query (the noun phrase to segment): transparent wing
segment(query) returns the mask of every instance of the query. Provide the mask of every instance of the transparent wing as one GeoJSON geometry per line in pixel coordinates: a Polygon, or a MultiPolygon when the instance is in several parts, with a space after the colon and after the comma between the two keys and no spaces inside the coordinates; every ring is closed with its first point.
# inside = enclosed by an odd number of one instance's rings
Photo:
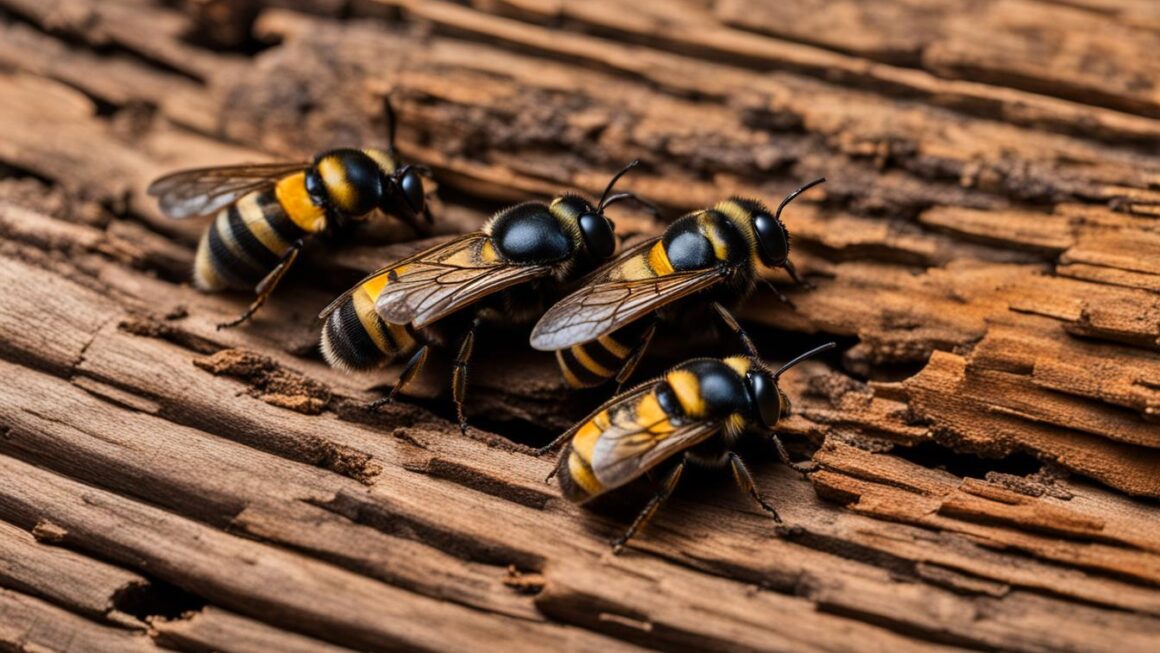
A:
{"type": "Polygon", "coordinates": [[[635,279],[610,278],[609,272],[613,272],[618,268],[610,268],[587,285],[567,296],[547,311],[534,328],[531,337],[531,345],[538,350],[553,351],[590,341],[614,331],[670,303],[708,288],[724,280],[727,272],[718,268],[681,272],[635,279]]]}
{"type": "Polygon", "coordinates": [[[609,409],[609,426],[601,433],[594,446],[590,462],[594,475],[605,488],[615,488],[629,482],[673,455],[697,444],[712,436],[722,428],[721,421],[690,420],[678,423],[668,416],[662,416],[649,423],[643,423],[636,409],[651,395],[651,391],[635,398],[617,398],[617,403],[609,409]]]}
{"type": "Polygon", "coordinates": [[[179,171],[159,178],[150,185],[147,192],[158,199],[161,210],[170,217],[176,219],[211,214],[231,204],[249,192],[272,186],[280,179],[305,169],[309,164],[301,162],[289,163],[249,164],[243,165],[202,168],[179,171]]]}
{"type": "Polygon", "coordinates": [[[376,272],[363,282],[375,277],[386,276],[385,284],[376,301],[376,311],[387,323],[408,324],[421,328],[481,299],[511,286],[549,275],[552,270],[546,266],[514,265],[484,251],[491,246],[490,237],[481,232],[467,235],[430,249],[376,272]]]}

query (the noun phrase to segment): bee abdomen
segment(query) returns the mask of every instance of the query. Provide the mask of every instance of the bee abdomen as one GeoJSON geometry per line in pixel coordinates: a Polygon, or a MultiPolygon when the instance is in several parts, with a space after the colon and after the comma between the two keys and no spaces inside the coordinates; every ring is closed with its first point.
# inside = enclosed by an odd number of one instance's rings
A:
{"type": "Polygon", "coordinates": [[[321,335],[321,349],[324,357],[331,366],[344,369],[359,370],[370,369],[389,362],[400,354],[413,348],[416,342],[408,326],[386,323],[373,311],[373,302],[368,301],[360,287],[326,318],[321,335]]]}
{"type": "Polygon", "coordinates": [[[562,495],[568,501],[579,504],[584,503],[603,492],[603,488],[597,480],[589,463],[579,453],[570,446],[562,452],[562,462],[557,475],[562,495]]]}
{"type": "Polygon", "coordinates": [[[564,377],[569,386],[575,388],[585,388],[597,386],[616,376],[639,344],[648,322],[643,320],[594,340],[567,348],[556,352],[557,361],[564,377]]]}
{"type": "Polygon", "coordinates": [[[251,289],[276,267],[280,259],[293,242],[306,233],[289,219],[271,191],[261,191],[247,195],[231,206],[220,211],[200,241],[195,260],[193,279],[197,288],[208,291],[218,291],[228,289],[251,289]]]}

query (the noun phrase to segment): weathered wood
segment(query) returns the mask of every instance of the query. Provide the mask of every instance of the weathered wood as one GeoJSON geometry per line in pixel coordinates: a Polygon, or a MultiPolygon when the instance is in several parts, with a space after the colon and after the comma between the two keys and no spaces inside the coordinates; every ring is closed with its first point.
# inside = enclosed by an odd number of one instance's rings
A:
{"type": "MultiPolygon", "coordinates": [[[[784,3],[530,0],[183,3],[0,0],[0,375],[0,476],[0,544],[0,648],[19,650],[731,650],[1151,650],[1160,635],[1159,514],[1160,416],[1160,110],[1153,82],[1160,18],[1151,4],[1124,0],[981,0],[971,3],[784,3]],[[316,351],[318,310],[363,273],[433,242],[378,244],[408,236],[384,220],[341,249],[312,248],[251,326],[220,332],[214,326],[238,313],[245,294],[203,295],[186,284],[201,220],[168,221],[143,191],[152,177],[182,166],[307,157],[324,148],[384,142],[380,97],[388,91],[397,107],[402,154],[435,169],[439,235],[475,229],[501,204],[571,188],[597,194],[612,170],[637,157],[645,163],[623,183],[665,207],[661,221],[621,205],[612,210],[620,232],[634,238],[659,233],[667,219],[738,192],[775,201],[800,182],[824,174],[830,181],[786,210],[796,263],[816,288],[792,288],[782,272],[769,275],[794,301],[787,307],[762,288],[740,312],[771,363],[822,340],[839,339],[842,354],[804,364],[782,380],[795,409],[782,426],[794,455],[817,463],[808,480],[773,463],[772,447],[756,442],[742,451],[787,526],[778,530],[719,474],[698,471],[621,558],[607,552],[636,503],[591,512],[568,505],[544,479],[554,463],[529,453],[607,395],[566,391],[550,356],[528,351],[522,331],[484,330],[471,378],[468,438],[448,420],[446,361],[435,361],[406,399],[373,415],[362,409],[397,378],[398,366],[354,376],[327,368],[316,351]]],[[[686,356],[730,351],[730,341],[663,331],[644,367],[654,371],[686,356]]]]}

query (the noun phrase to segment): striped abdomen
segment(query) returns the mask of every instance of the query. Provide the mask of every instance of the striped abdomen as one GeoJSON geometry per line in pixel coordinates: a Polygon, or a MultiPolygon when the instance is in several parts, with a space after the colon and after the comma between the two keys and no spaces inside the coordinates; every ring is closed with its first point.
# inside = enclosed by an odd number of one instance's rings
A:
{"type": "Polygon", "coordinates": [[[220,211],[200,241],[196,256],[193,277],[195,286],[202,290],[251,289],[276,267],[287,249],[298,239],[321,230],[325,225],[325,211],[313,204],[305,190],[304,174],[300,173],[283,179],[272,189],[253,192],[244,196],[232,205],[220,211]]]}
{"type": "Polygon", "coordinates": [[[594,340],[557,351],[556,356],[561,372],[569,386],[575,388],[585,388],[597,386],[616,376],[641,342],[645,332],[652,324],[652,320],[644,319],[628,325],[618,330],[594,340]]]}
{"type": "Polygon", "coordinates": [[[596,414],[578,428],[563,453],[558,474],[563,496],[571,502],[583,503],[610,490],[625,484],[641,474],[631,460],[640,454],[636,448],[619,446],[597,453],[598,443],[614,432],[620,435],[633,434],[633,438],[654,438],[659,441],[669,436],[675,429],[674,419],[680,415],[674,409],[665,407],[655,389],[636,400],[614,404],[596,414]],[[623,467],[620,462],[629,462],[623,467]]]}
{"type": "Polygon", "coordinates": [[[386,275],[371,279],[354,289],[344,301],[327,316],[322,332],[321,347],[324,357],[331,366],[344,369],[365,370],[391,361],[401,354],[410,352],[418,345],[408,325],[390,324],[382,320],[374,309],[375,301],[386,280],[386,275]]]}

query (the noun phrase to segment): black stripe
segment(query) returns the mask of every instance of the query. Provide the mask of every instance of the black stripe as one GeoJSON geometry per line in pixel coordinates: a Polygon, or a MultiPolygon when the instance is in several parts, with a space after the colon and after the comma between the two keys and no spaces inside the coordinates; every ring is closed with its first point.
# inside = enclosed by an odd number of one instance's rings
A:
{"type": "MultiPolygon", "coordinates": [[[[593,496],[573,480],[569,467],[569,460],[572,453],[571,443],[560,453],[560,467],[557,475],[562,495],[568,500],[577,503],[585,502],[593,496]]],[[[591,473],[591,466],[578,455],[582,467],[591,473]]]]}
{"type": "MultiPolygon", "coordinates": [[[[593,341],[579,345],[592,360],[601,366],[611,371],[614,375],[619,370],[627,356],[622,358],[611,351],[598,341],[593,341]]],[[[630,350],[629,354],[631,354],[631,345],[629,345],[630,350]]]]}
{"type": "Polygon", "coordinates": [[[355,369],[366,369],[374,367],[384,361],[387,356],[381,352],[363,326],[355,310],[353,301],[349,298],[329,316],[325,326],[333,354],[346,364],[355,369]]]}
{"type": "MultiPolygon", "coordinates": [[[[225,244],[222,240],[219,231],[219,223],[224,223],[225,218],[220,215],[211,226],[208,234],[209,260],[215,271],[223,278],[230,281],[232,285],[243,287],[251,287],[263,279],[270,270],[260,270],[251,262],[237,257],[225,244]]],[[[220,224],[221,228],[229,228],[227,224],[220,224]]]]}
{"type": "Polygon", "coordinates": [[[275,269],[281,258],[283,252],[274,252],[267,248],[250,230],[242,218],[239,208],[235,205],[228,208],[228,225],[235,240],[243,253],[268,271],[275,269]]]}
{"type": "Polygon", "coordinates": [[[274,191],[259,193],[256,202],[271,227],[278,236],[287,243],[292,243],[308,233],[299,227],[289,216],[284,208],[277,200],[274,191]]]}
{"type": "Polygon", "coordinates": [[[596,374],[588,369],[578,360],[577,360],[571,349],[559,351],[561,365],[567,368],[575,378],[579,380],[583,387],[586,387],[600,384],[612,375],[607,377],[596,374]]]}
{"type": "Polygon", "coordinates": [[[400,346],[388,324],[386,323],[376,314],[375,318],[376,324],[390,353],[395,353],[400,350],[400,346]]]}

